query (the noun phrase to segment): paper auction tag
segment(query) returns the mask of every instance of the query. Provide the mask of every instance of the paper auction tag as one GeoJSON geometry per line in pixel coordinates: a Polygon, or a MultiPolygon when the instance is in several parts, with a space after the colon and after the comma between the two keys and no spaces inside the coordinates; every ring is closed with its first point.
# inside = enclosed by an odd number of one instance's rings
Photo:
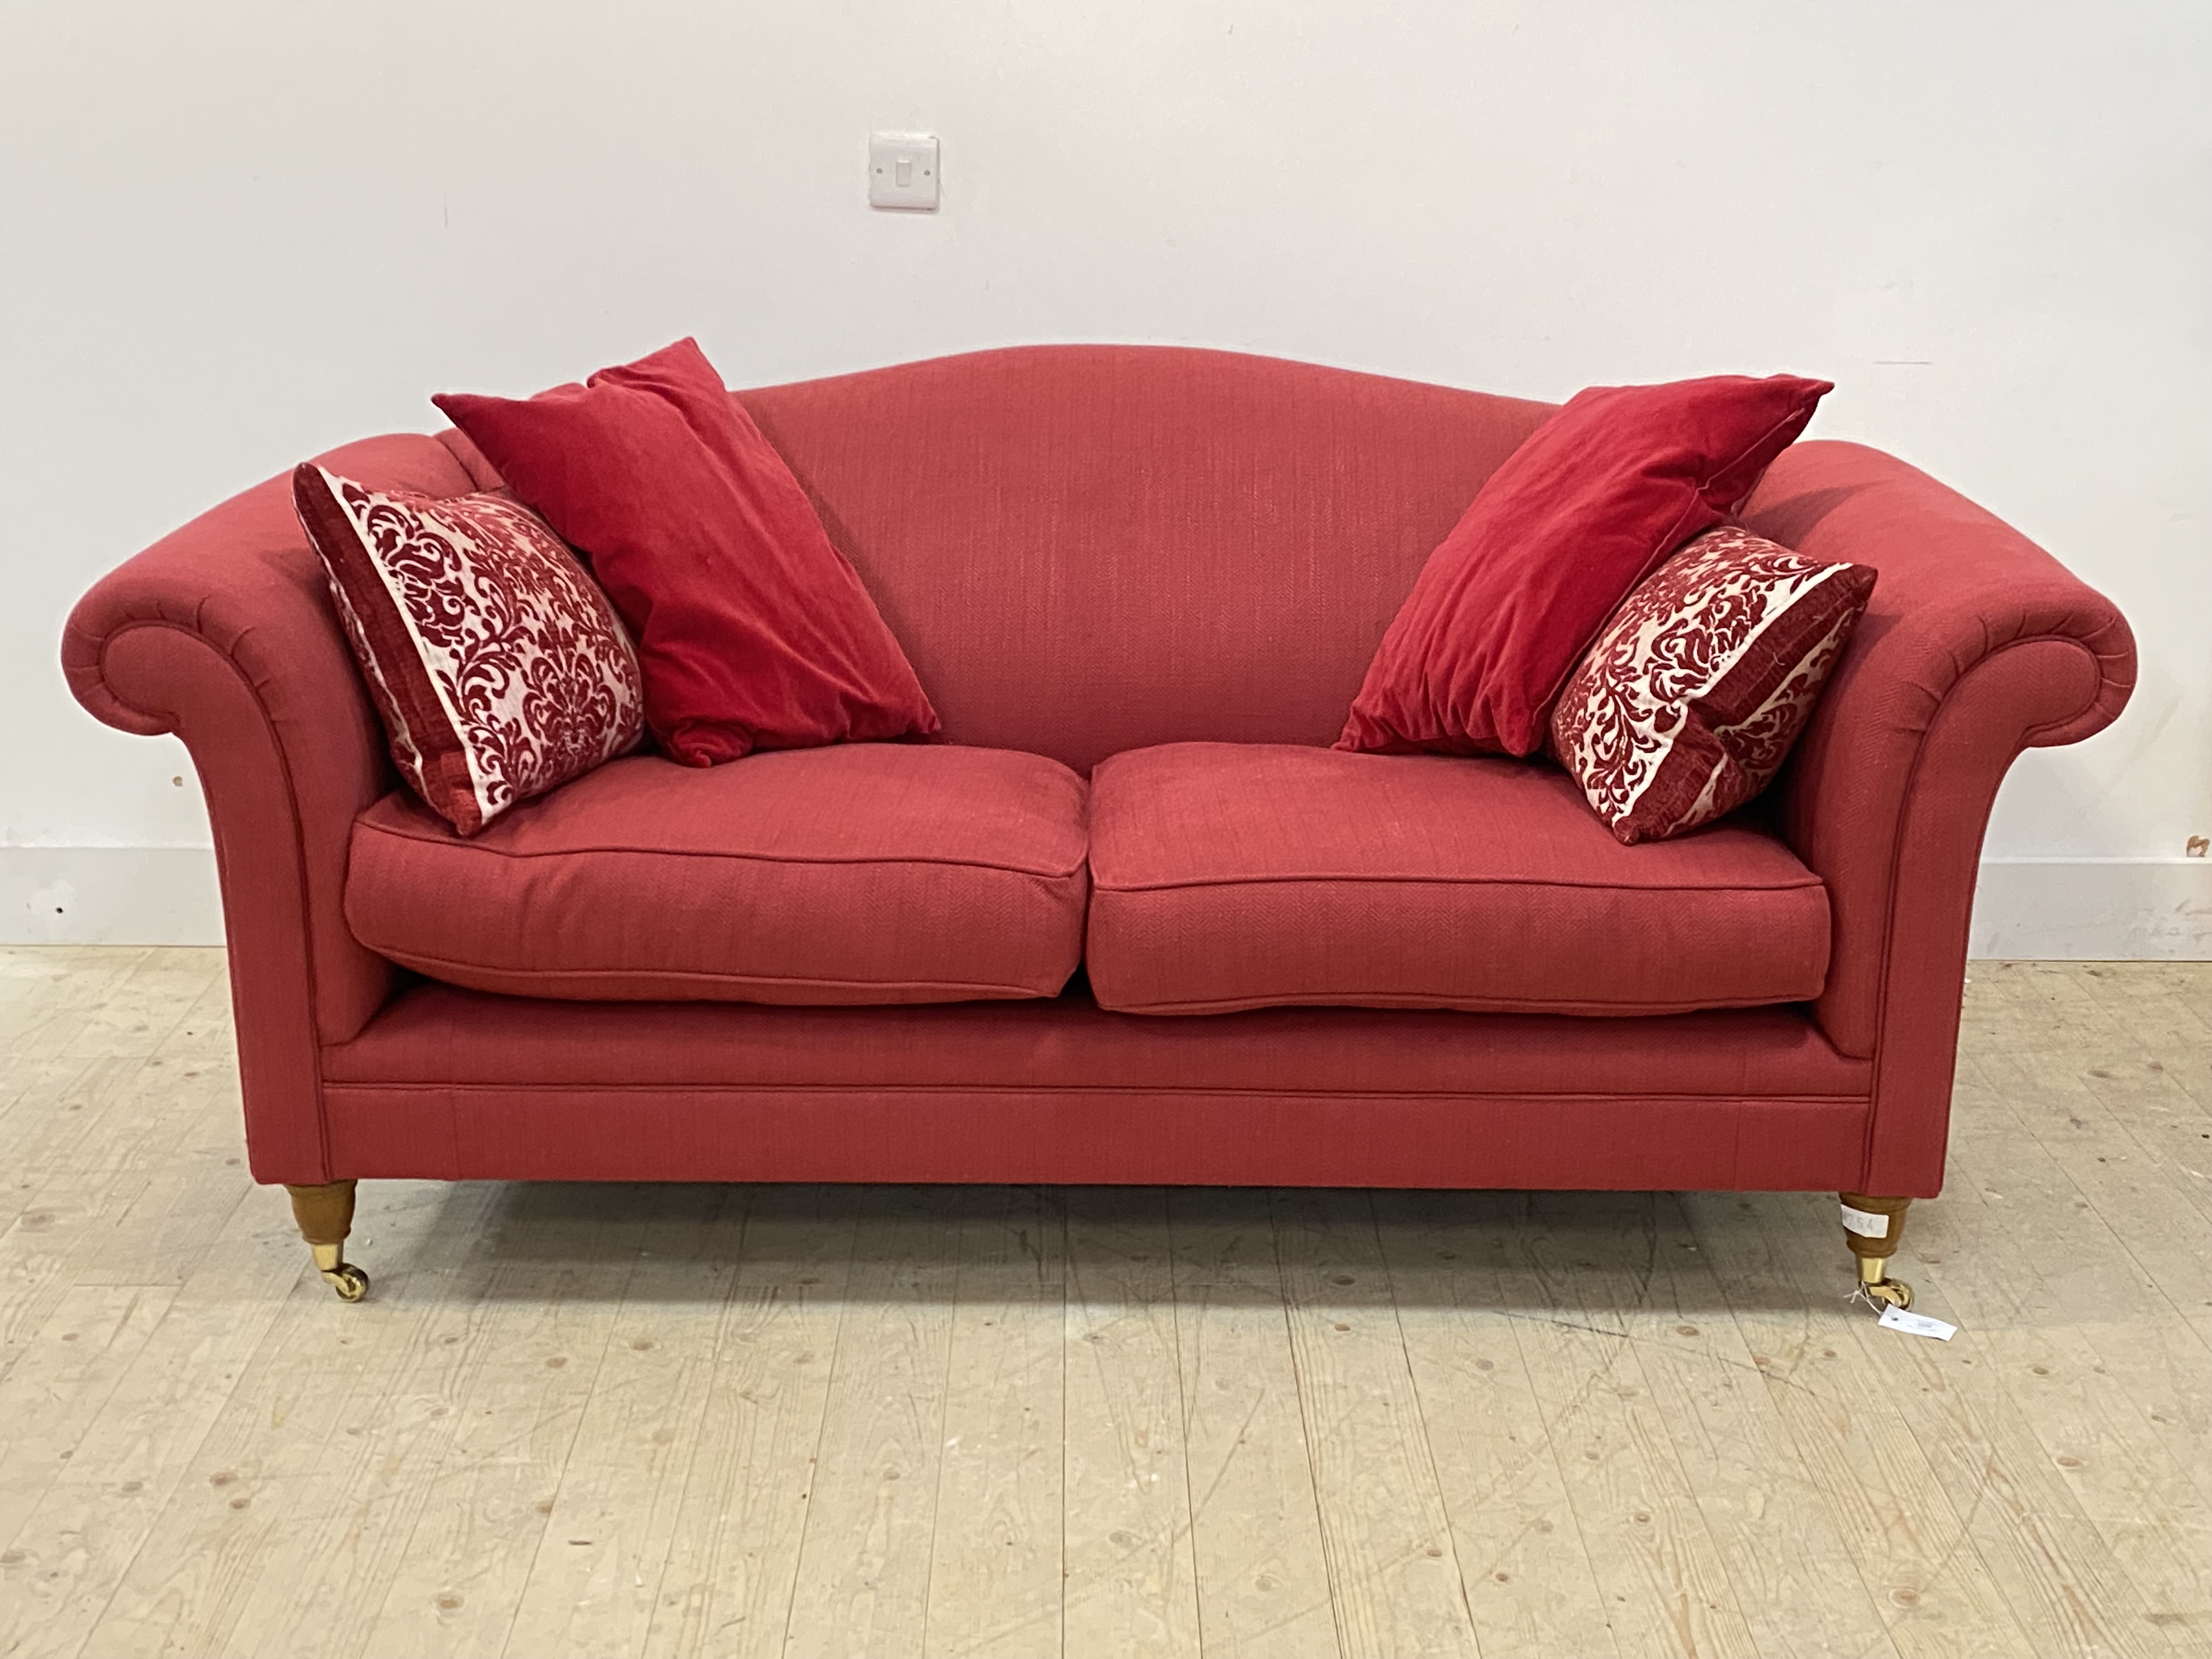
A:
{"type": "Polygon", "coordinates": [[[1842,1224],[1846,1230],[1858,1236],[1874,1238],[1884,1238],[1889,1231],[1890,1218],[1884,1214],[1862,1210],[1844,1203],[1841,1207],[1842,1224]]]}
{"type": "Polygon", "coordinates": [[[1892,1305],[1885,1305],[1877,1322],[1881,1327],[1924,1337],[1948,1341],[1955,1334],[1957,1327],[1929,1316],[1908,1311],[1892,1305]]]}

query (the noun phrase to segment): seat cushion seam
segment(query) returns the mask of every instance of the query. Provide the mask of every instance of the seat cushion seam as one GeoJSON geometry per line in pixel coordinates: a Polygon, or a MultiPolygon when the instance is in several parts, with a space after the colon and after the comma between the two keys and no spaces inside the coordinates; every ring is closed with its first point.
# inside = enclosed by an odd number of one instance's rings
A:
{"type": "Polygon", "coordinates": [[[749,981],[766,985],[815,986],[859,990],[947,989],[981,994],[1011,991],[1024,997],[1040,994],[1033,988],[1008,982],[917,979],[842,979],[824,975],[785,975],[737,970],[677,969],[641,965],[550,969],[511,966],[495,962],[443,957],[402,947],[388,947],[364,939],[365,947],[436,979],[441,972],[459,969],[533,981],[553,981],[587,978],[641,978],[723,984],[749,981]]]}
{"type": "Polygon", "coordinates": [[[455,854],[519,860],[605,856],[697,860],[705,861],[836,867],[907,866],[975,869],[1008,874],[1063,880],[1083,871],[1086,861],[1083,857],[1066,866],[1035,866],[949,856],[855,854],[848,856],[766,854],[732,850],[682,849],[600,844],[528,851],[453,842],[434,835],[422,835],[388,826],[356,823],[359,833],[447,849],[455,854]]]}
{"type": "Polygon", "coordinates": [[[1784,893],[1826,890],[1826,884],[1814,873],[1769,883],[1722,883],[1629,884],[1544,878],[1473,874],[1462,876],[1384,873],[1296,874],[1208,877],[1140,882],[1115,880],[1101,877],[1093,866],[1091,884],[1096,892],[1130,894],[1222,887],[1340,884],[1483,887],[1548,887],[1567,890],[1661,895],[1674,893],[1784,893]]]}

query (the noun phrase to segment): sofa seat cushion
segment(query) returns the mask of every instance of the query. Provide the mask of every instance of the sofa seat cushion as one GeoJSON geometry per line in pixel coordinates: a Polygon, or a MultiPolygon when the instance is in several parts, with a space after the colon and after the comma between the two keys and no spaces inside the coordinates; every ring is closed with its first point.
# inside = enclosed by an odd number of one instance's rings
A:
{"type": "Polygon", "coordinates": [[[789,1004],[882,1004],[1054,996],[1079,963],[1086,898],[1085,782],[1062,764],[1030,754],[960,746],[873,744],[759,753],[722,767],[696,770],[654,756],[617,760],[463,840],[407,794],[392,793],[362,814],[353,830],[346,894],[347,920],[363,945],[435,979],[488,992],[590,1000],[716,1000],[789,1004]]]}
{"type": "Polygon", "coordinates": [[[1675,840],[1623,847],[1588,809],[1571,778],[1548,764],[1499,758],[1361,755],[1304,747],[1193,743],[1125,752],[1101,763],[1092,775],[1091,905],[1086,952],[1089,981],[1101,1006],[1132,1013],[1199,1013],[1297,1004],[1626,1015],[1784,1003],[1814,998],[1823,988],[1831,933],[1826,888],[1778,839],[1747,823],[1724,823],[1675,840]]]}

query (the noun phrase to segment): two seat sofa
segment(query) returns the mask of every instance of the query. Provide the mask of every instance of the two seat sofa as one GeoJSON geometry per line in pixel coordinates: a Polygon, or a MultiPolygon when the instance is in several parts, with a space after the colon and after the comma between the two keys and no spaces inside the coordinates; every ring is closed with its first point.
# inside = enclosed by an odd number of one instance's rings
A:
{"type": "MultiPolygon", "coordinates": [[[[112,726],[182,735],[205,787],[222,876],[252,1170],[286,1186],[323,1273],[349,1298],[366,1284],[342,1252],[359,1178],[1191,1183],[1838,1190],[1863,1283],[1905,1301],[1886,1269],[1908,1200],[1940,1190],[1969,910],[1983,830],[1999,781],[2023,747],[2077,741],[2118,714],[2135,672],[2130,632],[2112,606],[2006,525],[1904,463],[1857,445],[1807,441],[1784,453],[1741,514],[1749,529],[1817,557],[1875,567],[1873,602],[1782,778],[1752,809],[1679,840],[1622,847],[1546,762],[1340,753],[1328,749],[1378,641],[1431,550],[1549,405],[1261,358],[1173,349],[1083,346],[988,352],[736,394],[793,467],[901,641],[943,720],[945,740],[765,753],[703,771],[647,754],[616,761],[462,840],[403,791],[282,477],[218,507],[111,573],[76,607],[64,647],[76,695],[112,726]]],[[[322,463],[372,487],[451,496],[500,483],[467,440],[453,431],[349,444],[322,463]]]]}

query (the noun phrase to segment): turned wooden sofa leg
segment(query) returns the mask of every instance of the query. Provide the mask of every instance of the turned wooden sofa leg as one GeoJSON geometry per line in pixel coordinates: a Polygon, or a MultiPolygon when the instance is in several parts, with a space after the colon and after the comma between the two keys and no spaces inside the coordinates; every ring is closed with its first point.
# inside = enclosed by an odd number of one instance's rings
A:
{"type": "Polygon", "coordinates": [[[1913,1294],[1909,1285],[1887,1275],[1887,1266],[1901,1238],[1911,1199],[1843,1193],[1839,1196],[1847,1245],[1857,1259],[1860,1291],[1871,1300],[1909,1310],[1913,1294]]]}
{"type": "Polygon", "coordinates": [[[349,1179],[319,1185],[287,1185],[294,1216],[303,1239],[310,1245],[319,1274],[344,1302],[359,1302],[370,1287],[368,1276],[361,1268],[343,1261],[343,1247],[350,1230],[355,1207],[356,1182],[349,1179]]]}

